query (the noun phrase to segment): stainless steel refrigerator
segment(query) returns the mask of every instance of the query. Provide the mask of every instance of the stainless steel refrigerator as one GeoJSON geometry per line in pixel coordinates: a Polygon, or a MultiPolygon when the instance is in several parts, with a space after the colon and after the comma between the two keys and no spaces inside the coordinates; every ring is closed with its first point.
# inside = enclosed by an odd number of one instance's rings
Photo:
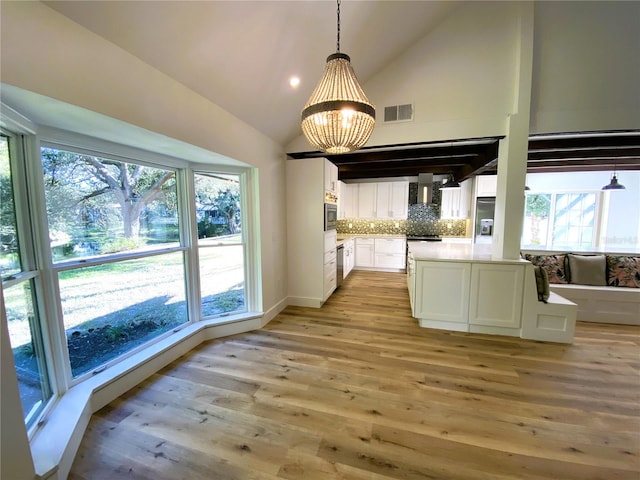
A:
{"type": "Polygon", "coordinates": [[[479,197],[476,199],[475,218],[475,226],[474,235],[476,243],[490,243],[492,239],[495,208],[495,197],[479,197]]]}

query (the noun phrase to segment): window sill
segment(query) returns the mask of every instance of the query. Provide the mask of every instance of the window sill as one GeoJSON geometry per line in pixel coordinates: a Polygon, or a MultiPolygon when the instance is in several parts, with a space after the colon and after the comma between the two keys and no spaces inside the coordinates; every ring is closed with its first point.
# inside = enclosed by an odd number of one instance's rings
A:
{"type": "Polygon", "coordinates": [[[31,441],[31,450],[38,479],[62,479],[66,478],[92,414],[157,371],[194,348],[204,341],[261,328],[265,323],[263,313],[244,313],[207,320],[186,326],[174,334],[155,343],[101,372],[74,386],[58,399],[44,419],[44,422],[31,441]]]}

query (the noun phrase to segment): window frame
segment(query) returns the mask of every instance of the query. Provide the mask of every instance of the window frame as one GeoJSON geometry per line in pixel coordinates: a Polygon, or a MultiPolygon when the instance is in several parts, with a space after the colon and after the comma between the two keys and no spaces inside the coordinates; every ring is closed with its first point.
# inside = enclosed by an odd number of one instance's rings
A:
{"type": "Polygon", "coordinates": [[[190,216],[193,226],[191,232],[194,243],[194,256],[196,259],[196,267],[194,271],[196,278],[196,282],[197,288],[193,288],[197,295],[197,300],[193,306],[197,306],[197,316],[200,321],[209,321],[217,319],[222,319],[236,315],[247,314],[253,310],[249,305],[255,305],[255,295],[252,296],[247,287],[250,268],[249,263],[250,259],[248,238],[250,234],[244,226],[251,224],[246,221],[248,215],[246,214],[248,204],[246,192],[247,192],[248,172],[244,170],[233,172],[229,170],[223,172],[219,168],[206,170],[201,168],[195,168],[190,171],[190,183],[193,189],[191,197],[193,200],[193,209],[190,216]],[[243,227],[241,231],[241,242],[237,243],[229,243],[222,245],[216,245],[204,246],[199,244],[197,225],[197,214],[195,206],[195,176],[198,175],[217,174],[232,174],[238,176],[240,196],[240,208],[243,227]],[[220,314],[203,316],[202,309],[202,296],[200,272],[200,265],[199,261],[201,248],[214,248],[222,246],[235,246],[240,245],[243,249],[244,302],[244,309],[240,311],[230,312],[224,312],[220,314]]]}
{"type": "Polygon", "coordinates": [[[262,313],[261,304],[262,294],[259,281],[261,277],[259,230],[259,204],[257,200],[257,168],[250,166],[229,165],[223,157],[219,163],[203,164],[117,142],[71,132],[48,126],[35,125],[16,112],[3,106],[0,125],[11,124],[13,118],[17,119],[16,128],[6,128],[11,133],[23,135],[26,164],[23,173],[24,194],[28,203],[19,202],[20,206],[28,205],[30,215],[19,214],[18,222],[26,218],[31,224],[31,234],[23,236],[32,246],[35,254],[31,263],[41,266],[36,297],[38,311],[41,316],[42,330],[48,374],[53,396],[37,422],[28,432],[30,440],[55,407],[56,401],[62,398],[69,389],[84,382],[93,376],[94,371],[80,375],[74,379],[71,372],[58,283],[58,272],[75,268],[178,252],[183,254],[187,312],[187,322],[156,337],[105,364],[107,369],[148,348],[153,353],[155,344],[188,326],[200,323],[200,328],[254,319],[262,313]],[[94,155],[119,161],[175,171],[179,222],[179,245],[146,252],[124,252],[102,256],[98,259],[66,260],[54,263],[51,254],[41,158],[42,147],[94,155]],[[194,169],[206,173],[221,173],[239,175],[243,227],[245,302],[244,311],[204,318],[200,317],[200,305],[197,230],[195,211],[193,176],[194,169]]]}
{"type": "MultiPolygon", "coordinates": [[[[28,438],[31,439],[42,425],[46,416],[50,412],[61,392],[59,378],[56,374],[56,350],[49,326],[50,322],[46,307],[46,270],[43,265],[37,240],[39,228],[36,211],[31,201],[33,190],[28,180],[34,176],[34,165],[30,160],[36,150],[35,133],[22,124],[3,117],[0,132],[8,141],[10,152],[11,175],[18,247],[20,258],[20,272],[10,276],[2,282],[2,291],[24,283],[30,283],[34,312],[37,318],[43,358],[48,386],[48,397],[40,410],[35,415],[32,422],[25,418],[28,438]]],[[[4,293],[1,299],[4,308],[4,293]]]]}
{"type": "MultiPolygon", "coordinates": [[[[556,225],[556,216],[558,195],[566,195],[595,194],[595,207],[591,245],[587,248],[583,246],[573,246],[574,249],[583,250],[595,250],[601,245],[601,233],[606,226],[603,223],[607,220],[604,215],[606,198],[605,193],[599,190],[589,189],[553,191],[543,190],[526,192],[525,196],[542,195],[550,195],[549,222],[545,238],[545,245],[540,245],[522,244],[522,248],[529,249],[564,250],[573,248],[567,244],[555,245],[553,242],[553,236],[556,225]]],[[[526,210],[526,198],[525,201],[525,222],[527,217],[526,210]]]]}

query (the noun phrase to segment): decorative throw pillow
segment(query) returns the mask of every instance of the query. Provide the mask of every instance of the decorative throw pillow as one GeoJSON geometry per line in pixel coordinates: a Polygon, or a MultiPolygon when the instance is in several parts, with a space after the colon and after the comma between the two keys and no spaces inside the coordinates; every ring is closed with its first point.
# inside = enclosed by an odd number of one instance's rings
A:
{"type": "Polygon", "coordinates": [[[535,266],[540,266],[545,270],[550,283],[561,284],[569,283],[565,270],[565,254],[553,255],[537,255],[525,254],[525,259],[531,262],[535,266]]]}
{"type": "Polygon", "coordinates": [[[534,271],[535,275],[538,300],[547,303],[550,295],[550,291],[548,278],[546,272],[542,267],[538,266],[534,266],[534,271]]]}
{"type": "Polygon", "coordinates": [[[640,288],[640,257],[606,255],[608,277],[607,278],[607,284],[610,286],[623,287],[640,288]]]}
{"type": "Polygon", "coordinates": [[[605,255],[583,255],[567,254],[568,258],[570,283],[575,284],[601,286],[607,286],[606,269],[606,259],[605,255]]]}

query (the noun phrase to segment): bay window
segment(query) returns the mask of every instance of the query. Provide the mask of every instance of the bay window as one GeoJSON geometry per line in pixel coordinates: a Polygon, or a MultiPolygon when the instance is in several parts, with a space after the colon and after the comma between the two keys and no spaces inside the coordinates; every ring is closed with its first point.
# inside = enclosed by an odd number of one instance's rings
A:
{"type": "Polygon", "coordinates": [[[30,153],[19,144],[24,137],[3,131],[0,140],[0,265],[3,301],[26,424],[33,431],[51,399],[78,383],[189,325],[204,320],[212,324],[229,321],[230,314],[240,321],[248,311],[250,289],[246,283],[248,262],[244,170],[200,167],[194,174],[187,161],[113,144],[82,137],[65,144],[66,132],[54,132],[55,140],[42,142],[38,151],[36,136],[27,134],[32,146],[30,153]]]}

